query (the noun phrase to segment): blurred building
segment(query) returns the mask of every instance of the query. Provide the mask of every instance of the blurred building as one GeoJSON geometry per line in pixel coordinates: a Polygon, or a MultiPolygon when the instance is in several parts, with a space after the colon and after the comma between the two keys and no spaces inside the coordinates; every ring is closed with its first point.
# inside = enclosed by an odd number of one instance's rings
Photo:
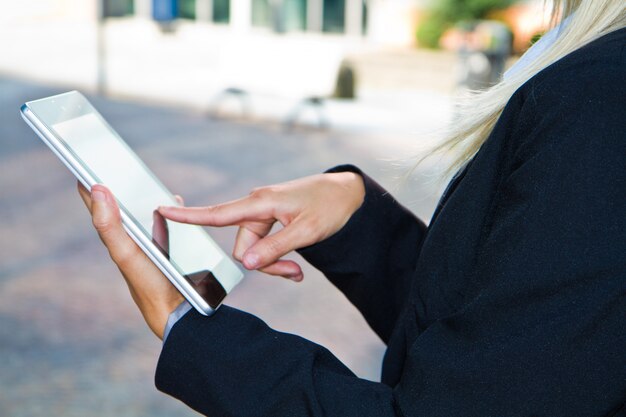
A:
{"type": "Polygon", "coordinates": [[[274,95],[294,98],[331,95],[340,65],[349,56],[383,48],[407,47],[414,44],[417,13],[425,0],[89,0],[34,0],[27,2],[0,0],[0,7],[8,11],[0,17],[0,72],[51,82],[60,82],[88,89],[102,83],[108,92],[204,106],[214,96],[225,89],[235,87],[263,95],[274,95]],[[14,39],[21,39],[19,47],[14,39]]]}
{"type": "Polygon", "coordinates": [[[112,3],[117,3],[116,9],[128,13],[148,17],[165,4],[174,4],[175,13],[181,18],[192,20],[196,22],[227,26],[232,30],[241,31],[260,30],[265,29],[275,33],[298,32],[329,34],[358,37],[365,37],[371,41],[404,45],[413,43],[416,12],[425,0],[176,0],[108,0],[112,3]]]}
{"type": "MultiPolygon", "coordinates": [[[[0,73],[83,89],[94,89],[99,86],[108,93],[205,108],[226,89],[248,90],[254,97],[254,115],[265,112],[283,117],[301,98],[333,94],[340,66],[347,60],[356,66],[356,77],[359,95],[362,86],[397,91],[418,90],[450,91],[454,83],[454,52],[415,51],[415,34],[419,19],[431,0],[32,0],[27,2],[0,0],[0,73]]],[[[538,13],[523,13],[519,11],[537,9],[525,7],[509,15],[525,17],[527,34],[533,32],[538,13]]],[[[236,99],[229,98],[236,112],[240,106],[236,99]]],[[[523,4],[538,5],[543,0],[529,0],[523,4]]]]}

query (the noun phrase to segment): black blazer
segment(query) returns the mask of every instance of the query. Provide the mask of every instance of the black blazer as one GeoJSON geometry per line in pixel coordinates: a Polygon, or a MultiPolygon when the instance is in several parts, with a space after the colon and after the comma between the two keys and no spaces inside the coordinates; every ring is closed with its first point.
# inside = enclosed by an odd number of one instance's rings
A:
{"type": "MultiPolygon", "coordinates": [[[[365,175],[366,195],[364,203],[342,230],[322,243],[301,250],[302,255],[329,278],[353,302],[387,345],[381,384],[359,379],[326,349],[300,337],[273,331],[255,316],[224,306],[210,319],[191,311],[172,328],[156,368],[156,387],[210,416],[401,416],[405,417],[612,416],[626,414],[626,34],[623,28],[584,47],[542,71],[519,89],[511,98],[490,137],[466,169],[448,188],[428,228],[365,175]]],[[[348,165],[336,169],[360,171],[348,165]]]]}

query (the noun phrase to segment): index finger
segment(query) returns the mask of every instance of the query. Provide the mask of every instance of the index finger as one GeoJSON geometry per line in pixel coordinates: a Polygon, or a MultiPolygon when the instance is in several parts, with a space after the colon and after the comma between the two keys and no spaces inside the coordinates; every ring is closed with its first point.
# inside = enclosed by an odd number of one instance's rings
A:
{"type": "Polygon", "coordinates": [[[158,211],[167,219],[182,223],[210,226],[223,226],[236,225],[242,222],[249,221],[268,220],[272,218],[272,207],[268,201],[250,197],[246,197],[237,200],[213,206],[201,207],[186,207],[164,206],[159,207],[158,211]]]}

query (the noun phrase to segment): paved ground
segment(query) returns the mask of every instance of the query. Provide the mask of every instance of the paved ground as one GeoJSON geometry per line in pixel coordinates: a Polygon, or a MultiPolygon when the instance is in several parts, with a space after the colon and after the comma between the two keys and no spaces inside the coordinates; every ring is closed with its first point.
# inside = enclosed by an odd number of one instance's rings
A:
{"type": "MultiPolygon", "coordinates": [[[[67,90],[0,77],[0,416],[193,416],[184,406],[155,390],[152,377],[161,345],[145,327],[116,269],[112,266],[89,223],[89,219],[75,191],[75,180],[18,117],[18,107],[25,101],[67,90]]],[[[303,127],[287,133],[278,125],[209,120],[197,112],[91,97],[94,104],[172,190],[184,196],[189,205],[216,203],[246,194],[252,187],[319,172],[337,163],[356,162],[388,187],[394,187],[394,177],[402,173],[380,158],[406,157],[414,138],[410,135],[386,136],[382,133],[322,131],[303,127]]],[[[316,271],[308,267],[304,283],[297,284],[251,273],[228,299],[228,303],[258,315],[276,329],[296,333],[327,346],[360,376],[377,380],[384,347],[348,302],[316,271]]],[[[411,184],[399,192],[400,199],[427,219],[435,202],[438,183],[419,186],[411,184]]],[[[232,248],[234,229],[212,230],[213,237],[225,248],[232,248]]]]}

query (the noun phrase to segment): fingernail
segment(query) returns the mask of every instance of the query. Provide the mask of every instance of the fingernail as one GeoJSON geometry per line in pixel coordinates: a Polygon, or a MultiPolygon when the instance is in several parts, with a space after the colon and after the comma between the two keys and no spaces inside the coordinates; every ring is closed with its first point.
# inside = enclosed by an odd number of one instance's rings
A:
{"type": "Polygon", "coordinates": [[[92,200],[102,202],[106,200],[106,196],[105,193],[99,190],[92,190],[91,195],[92,200]]]}
{"type": "Polygon", "coordinates": [[[303,275],[301,274],[296,274],[292,276],[287,277],[291,280],[295,282],[299,282],[302,281],[303,277],[303,275]]]}
{"type": "Polygon", "coordinates": [[[244,265],[247,269],[254,269],[258,266],[260,261],[258,255],[253,253],[249,253],[251,254],[246,254],[243,259],[244,265]]]}

